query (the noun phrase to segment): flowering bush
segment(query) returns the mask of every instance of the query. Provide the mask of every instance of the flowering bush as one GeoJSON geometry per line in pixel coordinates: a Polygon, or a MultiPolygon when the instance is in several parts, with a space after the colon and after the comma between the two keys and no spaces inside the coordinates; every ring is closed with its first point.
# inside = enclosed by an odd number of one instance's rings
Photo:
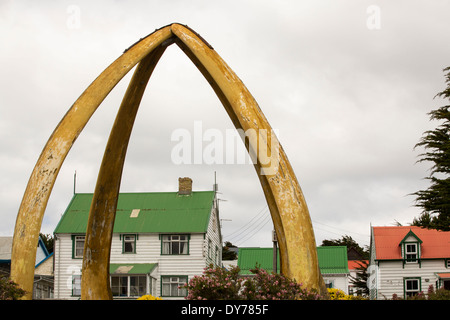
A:
{"type": "Polygon", "coordinates": [[[230,271],[219,267],[214,268],[211,266],[204,269],[203,276],[196,276],[189,281],[184,287],[188,289],[188,295],[185,299],[192,300],[233,300],[240,299],[239,293],[243,279],[238,277],[239,271],[239,267],[233,267],[230,271]]]}
{"type": "Polygon", "coordinates": [[[244,282],[244,288],[241,294],[242,298],[248,300],[316,300],[320,299],[320,295],[301,288],[302,285],[280,274],[274,273],[269,273],[265,270],[257,267],[250,270],[255,276],[248,279],[244,282]]]}
{"type": "Polygon", "coordinates": [[[136,300],[163,300],[162,298],[151,296],[153,295],[144,295],[140,297],[136,300]]]}
{"type": "MultiPolygon", "coordinates": [[[[450,300],[450,290],[447,290],[443,288],[441,288],[434,291],[435,290],[429,290],[428,293],[428,300],[450,300]]],[[[432,289],[432,285],[431,284],[431,289],[432,289]]]]}
{"type": "Polygon", "coordinates": [[[240,270],[237,266],[228,270],[218,267],[209,267],[205,269],[203,276],[196,276],[192,279],[183,287],[187,288],[189,293],[186,299],[191,300],[291,300],[295,299],[308,300],[316,300],[322,298],[317,294],[301,288],[302,285],[282,275],[273,273],[270,274],[266,271],[257,267],[250,271],[255,275],[244,279],[238,276],[240,270]]]}
{"type": "Polygon", "coordinates": [[[0,279],[0,300],[17,300],[24,296],[26,292],[17,285],[16,283],[9,279],[5,277],[1,278],[0,279]]]}

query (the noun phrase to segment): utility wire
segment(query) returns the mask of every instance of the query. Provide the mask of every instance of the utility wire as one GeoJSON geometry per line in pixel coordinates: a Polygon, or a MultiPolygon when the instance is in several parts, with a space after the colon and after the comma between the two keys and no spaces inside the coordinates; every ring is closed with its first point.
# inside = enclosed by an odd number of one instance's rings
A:
{"type": "Polygon", "coordinates": [[[357,235],[366,237],[367,238],[363,239],[359,237],[355,237],[357,241],[364,242],[366,245],[368,242],[367,235],[346,230],[330,226],[317,221],[313,221],[313,224],[319,224],[332,229],[341,231],[341,233],[336,232],[328,230],[321,228],[316,225],[314,228],[320,230],[342,236],[343,235],[342,232],[344,232],[347,234],[352,233],[357,235]]]}
{"type": "Polygon", "coordinates": [[[253,235],[262,228],[260,227],[263,226],[270,220],[270,216],[266,216],[257,223],[255,223],[252,227],[252,229],[245,233],[240,234],[240,236],[234,240],[238,242],[244,238],[248,237],[249,235],[253,235]]]}
{"type": "Polygon", "coordinates": [[[253,219],[254,220],[264,213],[265,210],[267,210],[267,206],[263,206],[265,207],[261,208],[259,212],[254,216],[253,216],[251,220],[245,224],[240,228],[227,235],[226,237],[229,237],[235,234],[236,233],[240,232],[241,230],[245,228],[252,223],[253,219]]]}
{"type": "Polygon", "coordinates": [[[253,233],[248,233],[241,238],[242,239],[234,240],[237,241],[237,246],[239,246],[243,244],[245,242],[249,240],[253,237],[270,221],[271,221],[270,217],[272,216],[268,215],[256,226],[255,225],[256,230],[253,231],[253,233]],[[246,240],[243,240],[244,239],[246,240]]]}
{"type": "Polygon", "coordinates": [[[229,234],[223,237],[229,239],[235,238],[241,234],[253,225],[252,223],[255,219],[257,220],[261,219],[261,216],[267,211],[268,207],[266,206],[265,205],[254,217],[253,215],[252,219],[240,228],[229,234]],[[236,235],[234,234],[239,233],[236,235]]]}
{"type": "Polygon", "coordinates": [[[323,223],[316,221],[313,220],[313,223],[321,224],[321,225],[331,228],[342,231],[347,233],[351,233],[362,236],[367,237],[367,235],[365,234],[363,234],[355,232],[342,229],[327,225],[323,223]]]}
{"type": "MultiPolygon", "coordinates": [[[[227,241],[234,242],[241,244],[255,236],[271,219],[271,215],[265,215],[268,211],[267,204],[244,225],[238,229],[229,234],[224,236],[227,240],[227,241]]],[[[352,234],[364,237],[366,239],[367,235],[334,227],[330,226],[318,221],[313,220],[312,222],[316,224],[315,229],[334,234],[343,236],[342,231],[346,234],[352,234]],[[338,230],[341,232],[332,231],[318,227],[317,224],[324,226],[333,230],[338,230]]],[[[358,237],[357,240],[367,243],[368,240],[358,237]]]]}

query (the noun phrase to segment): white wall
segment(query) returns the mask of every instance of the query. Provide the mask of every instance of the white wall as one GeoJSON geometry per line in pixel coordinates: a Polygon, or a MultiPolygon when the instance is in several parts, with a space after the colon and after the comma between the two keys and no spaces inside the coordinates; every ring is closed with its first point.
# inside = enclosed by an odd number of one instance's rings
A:
{"type": "Polygon", "coordinates": [[[392,299],[393,294],[397,294],[399,298],[404,298],[404,278],[408,278],[421,277],[421,291],[427,293],[429,285],[433,285],[435,290],[437,278],[435,273],[440,272],[449,272],[445,267],[445,259],[441,260],[421,260],[421,266],[417,263],[406,263],[402,266],[402,261],[380,261],[378,266],[377,293],[377,299],[392,299]]]}
{"type": "Polygon", "coordinates": [[[339,275],[337,274],[335,275],[324,274],[322,275],[325,282],[330,281],[333,283],[333,288],[336,288],[341,290],[346,294],[348,294],[348,275],[339,275]]]}

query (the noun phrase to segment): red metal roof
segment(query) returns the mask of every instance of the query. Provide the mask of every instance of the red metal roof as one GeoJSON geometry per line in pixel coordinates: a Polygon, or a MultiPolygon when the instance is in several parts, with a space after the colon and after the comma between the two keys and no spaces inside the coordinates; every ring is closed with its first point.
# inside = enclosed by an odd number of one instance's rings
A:
{"type": "Polygon", "coordinates": [[[361,264],[363,266],[368,264],[368,260],[348,260],[348,269],[351,270],[355,270],[359,268],[361,268],[361,264]]]}
{"type": "Polygon", "coordinates": [[[450,258],[450,232],[439,231],[432,229],[428,229],[412,226],[392,226],[388,227],[373,227],[373,233],[375,244],[376,260],[402,259],[401,252],[401,248],[400,244],[411,230],[422,242],[421,245],[421,259],[440,258],[450,258]]]}

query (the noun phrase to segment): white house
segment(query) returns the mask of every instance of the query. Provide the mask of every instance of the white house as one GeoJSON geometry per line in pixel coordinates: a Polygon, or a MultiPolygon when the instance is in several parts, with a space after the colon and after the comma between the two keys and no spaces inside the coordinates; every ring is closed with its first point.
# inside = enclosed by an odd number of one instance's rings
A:
{"type": "Polygon", "coordinates": [[[368,282],[371,299],[391,299],[395,293],[401,299],[422,292],[426,294],[430,285],[435,289],[443,287],[450,290],[450,232],[446,232],[412,226],[392,226],[388,227],[371,227],[371,251],[368,272],[369,277],[368,282]]]}
{"type": "MultiPolygon", "coordinates": [[[[179,192],[133,193],[120,193],[119,195],[112,240],[110,260],[110,274],[112,294],[115,299],[126,298],[136,298],[145,294],[149,294],[166,299],[183,299],[187,294],[186,290],[179,287],[188,282],[193,276],[202,274],[205,267],[210,264],[221,265],[222,245],[219,215],[215,190],[211,191],[192,191],[192,180],[188,178],[179,178],[179,192]]],[[[54,232],[55,238],[54,252],[55,270],[55,299],[80,299],[82,275],[81,271],[86,227],[93,194],[75,194],[54,232]]]]}

